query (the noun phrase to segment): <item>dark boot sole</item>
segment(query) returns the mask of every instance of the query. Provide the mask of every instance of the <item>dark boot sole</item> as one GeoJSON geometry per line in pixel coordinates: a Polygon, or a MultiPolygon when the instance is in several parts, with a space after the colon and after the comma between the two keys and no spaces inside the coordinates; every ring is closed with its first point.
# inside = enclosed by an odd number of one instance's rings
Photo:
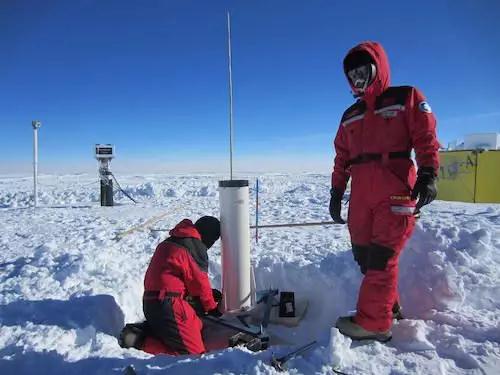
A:
{"type": "Polygon", "coordinates": [[[373,337],[353,338],[352,338],[353,340],[362,341],[372,340],[377,341],[382,343],[386,343],[392,340],[392,336],[386,337],[375,336],[373,337]]]}
{"type": "Polygon", "coordinates": [[[348,337],[356,341],[366,341],[370,340],[377,341],[383,343],[385,343],[391,341],[392,337],[392,335],[388,337],[375,335],[373,336],[360,337],[356,337],[350,336],[344,333],[340,330],[339,330],[343,335],[348,337]]]}

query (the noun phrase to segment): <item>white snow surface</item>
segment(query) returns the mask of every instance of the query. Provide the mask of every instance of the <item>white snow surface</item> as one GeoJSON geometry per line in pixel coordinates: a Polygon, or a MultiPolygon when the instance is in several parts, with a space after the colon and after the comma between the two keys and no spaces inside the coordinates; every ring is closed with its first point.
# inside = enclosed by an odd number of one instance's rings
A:
{"type": "MultiPolygon", "coordinates": [[[[400,260],[400,293],[406,319],[395,323],[391,343],[352,342],[333,328],[336,318],[354,311],[361,276],[351,254],[347,227],[342,225],[272,229],[261,229],[259,242],[252,241],[252,255],[258,289],[275,287],[296,292],[297,298],[308,297],[310,304],[306,317],[297,328],[271,327],[271,333],[281,336],[289,345],[273,346],[266,351],[255,353],[239,348],[229,348],[199,356],[154,356],[132,349],[119,348],[116,337],[125,323],[143,320],[141,301],[144,272],[155,247],[168,233],[149,229],[169,229],[184,217],[195,219],[203,215],[218,215],[218,175],[155,175],[118,177],[124,189],[140,203],[134,204],[120,193],[115,195],[116,207],[99,207],[98,179],[90,175],[42,175],[40,179],[40,208],[32,209],[32,179],[0,175],[0,374],[122,374],[126,366],[132,365],[139,374],[277,374],[270,364],[271,355],[284,355],[297,346],[315,339],[319,342],[314,349],[288,362],[288,374],[333,374],[335,369],[350,374],[500,374],[500,205],[455,203],[436,201],[426,208],[400,260]],[[157,218],[143,229],[120,235],[152,218],[157,218]]],[[[314,174],[291,175],[269,174],[260,177],[260,224],[328,221],[329,176],[314,174]]],[[[221,287],[220,246],[218,242],[210,252],[210,278],[214,287],[221,287]]],[[[251,222],[255,220],[255,190],[251,188],[251,222]]],[[[251,187],[257,176],[249,175],[251,187]]]]}

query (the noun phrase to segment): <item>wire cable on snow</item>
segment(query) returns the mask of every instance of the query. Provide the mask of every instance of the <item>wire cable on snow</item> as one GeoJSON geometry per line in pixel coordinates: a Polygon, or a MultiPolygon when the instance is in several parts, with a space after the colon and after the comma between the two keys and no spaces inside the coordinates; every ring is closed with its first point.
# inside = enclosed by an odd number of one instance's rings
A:
{"type": "Polygon", "coordinates": [[[136,204],[137,204],[137,201],[132,198],[127,192],[123,190],[113,173],[109,172],[111,175],[116,184],[117,184],[118,188],[122,193],[136,204]]]}

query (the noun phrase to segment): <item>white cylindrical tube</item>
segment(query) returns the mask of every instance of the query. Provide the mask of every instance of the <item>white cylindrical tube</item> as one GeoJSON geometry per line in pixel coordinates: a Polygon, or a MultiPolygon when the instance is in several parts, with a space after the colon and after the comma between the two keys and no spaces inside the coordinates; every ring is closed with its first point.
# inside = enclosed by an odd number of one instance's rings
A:
{"type": "Polygon", "coordinates": [[[222,250],[222,285],[225,311],[245,310],[251,307],[252,303],[252,296],[250,264],[250,240],[249,217],[249,195],[248,180],[230,180],[219,182],[220,211],[222,250]]]}

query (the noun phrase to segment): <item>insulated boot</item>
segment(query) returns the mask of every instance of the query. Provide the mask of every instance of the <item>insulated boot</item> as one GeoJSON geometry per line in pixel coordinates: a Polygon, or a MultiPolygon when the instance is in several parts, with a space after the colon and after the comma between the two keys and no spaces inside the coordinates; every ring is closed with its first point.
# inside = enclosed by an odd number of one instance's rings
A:
{"type": "Polygon", "coordinates": [[[336,323],[336,326],[342,334],[349,337],[354,340],[376,340],[382,342],[386,342],[392,339],[392,334],[390,330],[383,332],[378,332],[370,331],[366,330],[359,325],[354,322],[352,316],[348,316],[344,317],[339,317],[336,323]]]}
{"type": "Polygon", "coordinates": [[[141,323],[131,323],[127,324],[122,330],[118,339],[119,345],[123,348],[135,348],[141,351],[149,328],[146,322],[141,323]]]}

